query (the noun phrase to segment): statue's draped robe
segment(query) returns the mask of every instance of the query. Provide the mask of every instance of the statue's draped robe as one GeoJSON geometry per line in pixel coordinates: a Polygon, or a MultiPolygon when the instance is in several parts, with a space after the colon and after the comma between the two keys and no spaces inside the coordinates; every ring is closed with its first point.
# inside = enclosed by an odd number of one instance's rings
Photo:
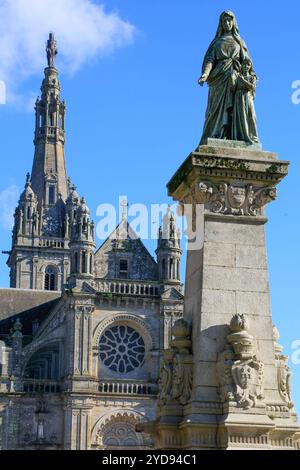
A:
{"type": "Polygon", "coordinates": [[[233,113],[235,90],[236,81],[238,76],[241,72],[241,65],[246,55],[246,46],[242,47],[242,40],[239,41],[230,34],[215,39],[210,46],[206,54],[203,65],[203,73],[210,71],[207,81],[209,88],[208,106],[207,107],[205,123],[202,137],[201,144],[205,144],[208,138],[229,139],[233,139],[233,129],[236,123],[233,121],[238,116],[233,113]]]}

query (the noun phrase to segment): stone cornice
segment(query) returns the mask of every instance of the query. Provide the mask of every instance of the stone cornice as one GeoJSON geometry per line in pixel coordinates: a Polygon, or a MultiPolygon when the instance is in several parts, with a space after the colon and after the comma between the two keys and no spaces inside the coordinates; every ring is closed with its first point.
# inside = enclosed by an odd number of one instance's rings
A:
{"type": "Polygon", "coordinates": [[[257,150],[251,150],[232,148],[201,146],[196,152],[192,152],[182,165],[167,185],[169,195],[176,200],[182,201],[185,195],[187,189],[194,185],[196,180],[202,179],[217,182],[242,179],[245,181],[261,187],[268,185],[272,186],[277,184],[287,175],[288,171],[289,161],[278,160],[276,154],[257,150]]]}

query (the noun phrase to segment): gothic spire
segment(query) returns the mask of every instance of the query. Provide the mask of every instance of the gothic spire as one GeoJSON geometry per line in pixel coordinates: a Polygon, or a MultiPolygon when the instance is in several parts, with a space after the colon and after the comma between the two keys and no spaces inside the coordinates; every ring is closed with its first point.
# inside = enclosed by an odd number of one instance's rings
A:
{"type": "Polygon", "coordinates": [[[68,186],[66,174],[64,151],[65,137],[65,103],[61,98],[61,90],[58,76],[58,72],[55,66],[55,58],[58,52],[56,40],[53,33],[50,33],[46,48],[48,64],[44,72],[45,76],[41,88],[41,97],[37,99],[35,108],[36,112],[35,145],[35,154],[32,172],[32,187],[38,197],[40,206],[52,204],[58,200],[58,195],[61,193],[64,202],[68,196],[68,186]]]}
{"type": "MultiPolygon", "coordinates": [[[[35,109],[36,116],[34,145],[35,149],[33,165],[31,175],[27,175],[25,187],[15,213],[15,223],[13,233],[12,248],[8,261],[8,265],[11,270],[11,287],[26,289],[61,289],[69,277],[71,256],[69,243],[74,214],[80,203],[78,193],[70,188],[70,182],[67,178],[66,171],[64,147],[65,143],[65,116],[66,108],[65,103],[61,98],[61,91],[57,68],[55,66],[55,59],[58,52],[54,34],[50,33],[46,48],[48,65],[44,70],[44,77],[41,87],[41,96],[36,100],[35,109]]],[[[93,225],[87,221],[87,207],[82,217],[82,234],[91,236],[93,225]]],[[[93,253],[88,244],[89,256],[89,270],[93,263],[93,253]]]]}

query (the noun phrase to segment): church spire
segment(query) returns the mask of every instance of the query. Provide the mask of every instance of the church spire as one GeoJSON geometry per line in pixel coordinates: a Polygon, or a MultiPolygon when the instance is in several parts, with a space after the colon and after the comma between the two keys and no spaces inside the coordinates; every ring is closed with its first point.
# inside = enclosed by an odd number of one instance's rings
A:
{"type": "Polygon", "coordinates": [[[70,185],[66,175],[64,148],[65,142],[65,116],[66,108],[65,103],[61,98],[61,90],[55,60],[58,53],[57,44],[53,33],[50,33],[46,46],[47,63],[41,88],[41,95],[36,102],[35,136],[34,140],[35,150],[31,176],[27,176],[25,188],[15,212],[15,224],[13,232],[13,241],[8,263],[11,270],[11,287],[29,289],[61,290],[69,276],[70,268],[69,230],[70,223],[67,208],[67,201],[69,201],[70,185]]]}
{"type": "Polygon", "coordinates": [[[58,52],[56,40],[53,33],[50,33],[46,48],[48,67],[46,67],[44,72],[45,76],[41,88],[41,98],[37,98],[35,109],[36,113],[35,134],[34,145],[35,143],[35,153],[32,172],[32,187],[37,195],[40,207],[54,203],[59,199],[59,193],[64,201],[68,196],[68,187],[66,173],[64,150],[65,138],[65,115],[66,109],[65,102],[61,100],[61,90],[58,76],[58,72],[55,66],[55,59],[58,52]]]}

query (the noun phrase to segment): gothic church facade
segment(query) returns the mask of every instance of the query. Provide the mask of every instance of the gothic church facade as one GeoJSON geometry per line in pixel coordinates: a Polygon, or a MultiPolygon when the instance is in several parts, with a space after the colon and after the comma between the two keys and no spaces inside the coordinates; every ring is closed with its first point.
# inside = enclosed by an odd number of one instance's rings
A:
{"type": "Polygon", "coordinates": [[[36,100],[35,151],[32,172],[27,175],[25,187],[16,210],[11,250],[9,254],[10,289],[0,289],[0,449],[143,449],[152,447],[151,437],[135,431],[137,422],[155,419],[159,374],[164,349],[170,348],[172,324],[183,314],[183,297],[180,276],[180,235],[176,229],[174,217],[169,210],[165,216],[159,234],[155,260],[131,228],[124,214],[121,222],[100,248],[96,250],[94,227],[86,201],[78,195],[76,188],[67,177],[64,151],[65,139],[65,103],[61,98],[61,91],[55,61],[57,48],[54,36],[50,34],[47,49],[48,64],[41,89],[41,97],[36,100]]]}

